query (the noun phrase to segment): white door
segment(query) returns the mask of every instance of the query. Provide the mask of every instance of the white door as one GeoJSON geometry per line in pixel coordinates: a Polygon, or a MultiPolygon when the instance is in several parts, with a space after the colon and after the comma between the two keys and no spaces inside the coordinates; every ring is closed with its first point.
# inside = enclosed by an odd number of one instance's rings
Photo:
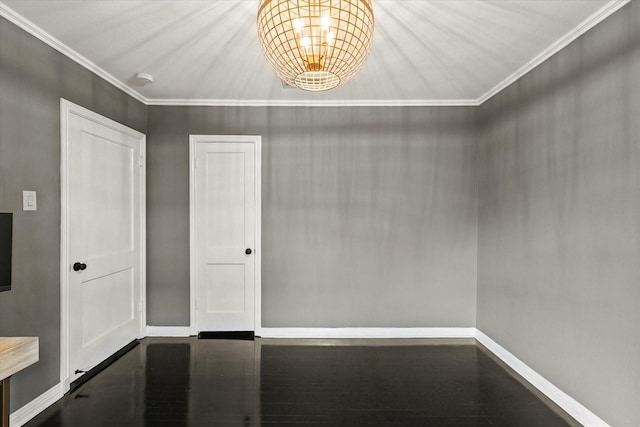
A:
{"type": "Polygon", "coordinates": [[[194,158],[192,178],[192,242],[195,254],[192,264],[195,282],[195,319],[197,331],[253,331],[255,322],[256,268],[257,200],[256,169],[256,137],[192,136],[191,141],[194,158]]]}
{"type": "Polygon", "coordinates": [[[142,255],[143,194],[144,172],[142,157],[144,146],[144,135],[72,104],[67,104],[69,108],[63,136],[68,145],[63,151],[66,168],[67,213],[68,250],[66,255],[68,280],[69,381],[73,381],[90,369],[141,335],[142,255]]]}

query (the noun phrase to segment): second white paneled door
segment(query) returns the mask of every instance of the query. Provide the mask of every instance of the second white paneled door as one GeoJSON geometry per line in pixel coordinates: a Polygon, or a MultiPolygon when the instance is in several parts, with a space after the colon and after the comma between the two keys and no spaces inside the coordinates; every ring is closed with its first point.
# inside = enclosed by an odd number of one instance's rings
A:
{"type": "Polygon", "coordinates": [[[191,214],[192,262],[192,291],[194,295],[195,322],[197,331],[255,331],[256,307],[256,259],[258,222],[257,183],[256,176],[260,136],[191,136],[192,163],[191,214]]]}

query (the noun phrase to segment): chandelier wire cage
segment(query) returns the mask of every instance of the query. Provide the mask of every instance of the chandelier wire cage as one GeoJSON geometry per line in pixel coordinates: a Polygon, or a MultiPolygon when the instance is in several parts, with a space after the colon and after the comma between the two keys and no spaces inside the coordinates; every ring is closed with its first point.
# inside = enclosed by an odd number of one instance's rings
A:
{"type": "Polygon", "coordinates": [[[332,89],[347,82],[363,67],[370,50],[373,36],[374,18],[371,0],[260,0],[257,18],[258,35],[264,55],[279,78],[288,84],[309,91],[322,91],[332,89]]]}

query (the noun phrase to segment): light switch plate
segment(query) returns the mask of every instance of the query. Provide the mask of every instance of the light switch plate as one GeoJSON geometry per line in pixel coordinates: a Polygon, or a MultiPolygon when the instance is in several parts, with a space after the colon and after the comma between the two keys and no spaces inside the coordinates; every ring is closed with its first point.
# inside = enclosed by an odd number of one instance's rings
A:
{"type": "Polygon", "coordinates": [[[37,202],[36,191],[23,191],[23,211],[36,211],[37,209],[37,202]]]}

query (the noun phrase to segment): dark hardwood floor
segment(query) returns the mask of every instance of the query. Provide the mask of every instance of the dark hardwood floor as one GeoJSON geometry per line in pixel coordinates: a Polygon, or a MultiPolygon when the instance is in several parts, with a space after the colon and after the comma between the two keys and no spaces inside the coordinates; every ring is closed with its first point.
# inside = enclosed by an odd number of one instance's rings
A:
{"type": "Polygon", "coordinates": [[[135,427],[299,425],[324,426],[565,426],[578,424],[547,401],[531,391],[476,345],[423,345],[401,341],[371,342],[356,341],[343,346],[336,341],[317,342],[276,340],[239,341],[184,339],[144,339],[140,344],[75,391],[69,394],[28,423],[26,427],[83,426],[135,427]]]}

